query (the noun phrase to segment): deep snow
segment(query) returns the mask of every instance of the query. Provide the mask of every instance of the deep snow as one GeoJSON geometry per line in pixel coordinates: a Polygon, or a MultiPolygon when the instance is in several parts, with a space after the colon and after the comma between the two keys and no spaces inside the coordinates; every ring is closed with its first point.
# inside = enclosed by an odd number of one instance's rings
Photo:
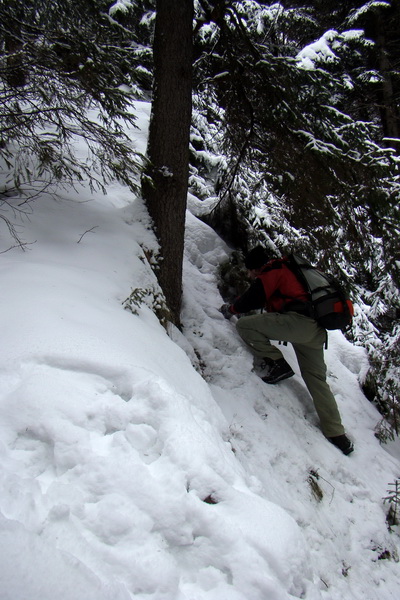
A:
{"type": "MultiPolygon", "coordinates": [[[[362,394],[358,380],[368,367],[364,350],[349,343],[338,331],[330,334],[326,356],[330,384],[337,399],[345,425],[357,449],[347,458],[324,439],[289,345],[283,349],[297,376],[275,386],[266,386],[253,370],[253,358],[240,342],[233,322],[227,322],[217,310],[223,301],[217,289],[217,267],[230,251],[212,230],[196,217],[205,207],[194,196],[189,196],[184,271],[183,333],[172,327],[166,332],[148,306],[158,286],[146,258],[157,247],[142,201],[114,182],[105,197],[84,189],[64,193],[64,198],[39,197],[22,233],[31,244],[25,252],[16,249],[0,254],[1,292],[0,407],[0,600],[280,600],[299,597],[308,600],[390,600],[399,598],[399,530],[389,532],[386,523],[388,485],[400,476],[399,442],[382,447],[373,434],[380,415],[362,394]],[[135,289],[148,290],[147,302],[125,311],[123,302],[135,289]]],[[[139,150],[144,151],[149,105],[136,102],[139,130],[131,130],[139,150]]],[[[11,244],[4,238],[1,252],[11,244]]]]}

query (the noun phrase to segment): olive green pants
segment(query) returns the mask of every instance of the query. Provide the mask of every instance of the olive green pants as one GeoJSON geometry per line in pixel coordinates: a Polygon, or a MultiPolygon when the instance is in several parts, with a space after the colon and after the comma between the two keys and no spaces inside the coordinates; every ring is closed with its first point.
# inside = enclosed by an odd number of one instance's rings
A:
{"type": "Polygon", "coordinates": [[[255,356],[278,360],[283,356],[279,348],[271,344],[270,340],[290,342],[294,348],[302,377],[313,400],[315,408],[319,417],[322,431],[327,438],[342,435],[344,431],[336,401],[326,381],[326,365],[324,359],[324,346],[327,333],[312,319],[294,312],[287,313],[265,313],[240,318],[237,322],[237,329],[239,334],[255,356]]]}

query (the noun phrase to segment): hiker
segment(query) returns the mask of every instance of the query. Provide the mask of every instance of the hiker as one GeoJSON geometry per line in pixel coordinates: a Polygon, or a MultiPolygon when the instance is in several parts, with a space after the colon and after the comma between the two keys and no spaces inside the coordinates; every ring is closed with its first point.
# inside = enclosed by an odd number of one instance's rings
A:
{"type": "Polygon", "coordinates": [[[275,384],[295,374],[277,346],[271,344],[270,340],[289,342],[293,345],[302,377],[312,398],[319,417],[322,431],[326,438],[346,455],[350,454],[355,448],[346,435],[335,399],[326,380],[326,367],[324,359],[324,345],[327,339],[327,333],[308,313],[307,302],[309,298],[305,289],[295,275],[285,263],[285,259],[270,259],[264,247],[258,246],[249,252],[245,259],[245,265],[253,282],[244,294],[231,305],[225,304],[219,309],[227,320],[234,315],[240,315],[258,309],[266,309],[267,312],[239,318],[236,325],[239,334],[254,356],[262,358],[268,368],[268,373],[261,379],[268,384],[275,384]]]}

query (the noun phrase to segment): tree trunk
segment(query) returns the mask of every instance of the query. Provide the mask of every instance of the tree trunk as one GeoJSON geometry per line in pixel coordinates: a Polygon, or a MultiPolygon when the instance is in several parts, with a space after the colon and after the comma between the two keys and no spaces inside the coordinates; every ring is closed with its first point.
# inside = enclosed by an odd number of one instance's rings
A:
{"type": "Polygon", "coordinates": [[[385,7],[371,14],[367,22],[366,33],[375,43],[372,58],[371,67],[378,70],[382,79],[377,98],[377,107],[380,113],[381,120],[384,136],[390,139],[386,145],[393,147],[400,152],[400,119],[398,98],[399,88],[396,77],[396,67],[399,55],[398,32],[398,24],[400,13],[399,4],[394,2],[390,7],[385,7]]]}
{"type": "Polygon", "coordinates": [[[185,217],[188,185],[189,163],[189,140],[192,106],[192,44],[193,0],[157,0],[157,7],[153,49],[154,57],[154,87],[147,153],[149,164],[145,171],[142,181],[142,190],[161,248],[161,259],[158,272],[158,279],[164,293],[175,324],[179,325],[182,290],[182,275],[185,217]]]}
{"type": "Polygon", "coordinates": [[[8,84],[12,87],[22,87],[26,85],[26,74],[23,65],[22,50],[23,52],[23,37],[21,24],[24,20],[24,6],[17,0],[11,0],[10,5],[14,10],[13,19],[7,24],[7,28],[4,33],[4,47],[7,58],[7,67],[5,73],[5,77],[8,84]]]}

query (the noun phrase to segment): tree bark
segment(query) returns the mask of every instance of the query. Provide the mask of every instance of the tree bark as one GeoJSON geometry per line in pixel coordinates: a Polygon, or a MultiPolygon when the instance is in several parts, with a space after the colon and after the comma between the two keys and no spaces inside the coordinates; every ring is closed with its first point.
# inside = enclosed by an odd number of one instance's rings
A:
{"type": "MultiPolygon", "coordinates": [[[[393,139],[399,140],[400,135],[399,126],[399,120],[393,87],[392,73],[393,69],[390,61],[384,25],[383,17],[380,13],[377,18],[377,27],[378,33],[376,41],[379,65],[379,70],[382,76],[382,106],[381,111],[383,128],[386,136],[392,139],[388,146],[393,145],[393,139]]],[[[400,150],[399,141],[396,144],[398,150],[400,150]]]]}
{"type": "Polygon", "coordinates": [[[396,66],[399,59],[398,24],[400,13],[400,7],[399,2],[393,2],[390,7],[383,7],[370,15],[366,25],[366,35],[372,39],[375,43],[371,59],[371,67],[378,70],[382,79],[376,98],[377,108],[379,110],[384,136],[390,140],[386,144],[400,152],[400,117],[398,97],[399,93],[399,87],[396,66]]]}
{"type": "Polygon", "coordinates": [[[155,30],[153,47],[154,61],[154,82],[152,106],[147,153],[149,163],[142,180],[142,191],[160,244],[161,256],[158,273],[158,277],[174,322],[178,326],[181,304],[185,217],[187,198],[189,166],[189,141],[192,106],[192,46],[193,0],[157,0],[155,30]]]}
{"type": "Polygon", "coordinates": [[[6,82],[12,87],[22,87],[26,85],[26,74],[24,69],[22,56],[23,44],[22,23],[24,19],[24,6],[16,0],[11,0],[10,5],[14,10],[13,19],[7,24],[7,28],[4,34],[4,47],[7,58],[7,68],[5,74],[6,82]]]}

